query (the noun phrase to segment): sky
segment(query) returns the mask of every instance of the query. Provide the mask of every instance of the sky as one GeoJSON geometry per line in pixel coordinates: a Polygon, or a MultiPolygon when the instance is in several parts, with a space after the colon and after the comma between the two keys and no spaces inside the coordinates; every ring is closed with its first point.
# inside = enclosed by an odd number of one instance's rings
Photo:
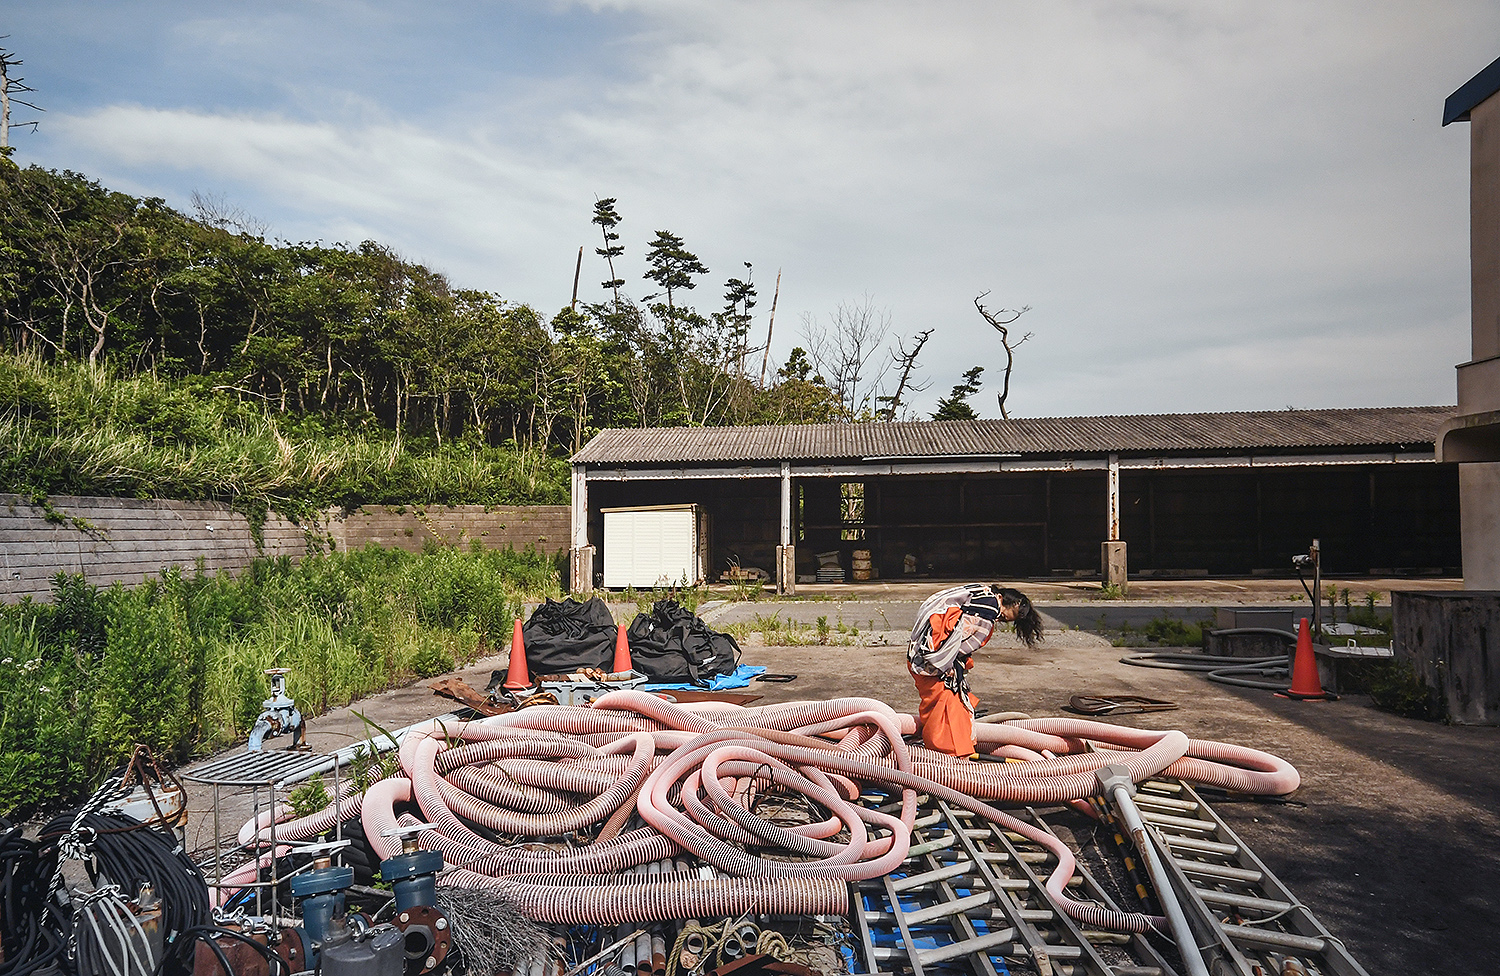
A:
{"type": "Polygon", "coordinates": [[[0,11],[0,33],[43,109],[37,131],[12,132],[18,163],[81,171],[109,186],[190,210],[195,192],[246,212],[278,239],[382,243],[469,286],[551,313],[569,302],[578,247],[586,247],[580,299],[602,300],[598,229],[589,222],[595,199],[617,197],[628,293],[642,298],[645,244],[661,228],[676,232],[711,270],[690,298],[704,312],[720,307],[724,281],[751,263],[760,298],[754,329],[762,342],[779,270],[772,359],[781,359],[842,304],[868,302],[889,315],[892,339],[932,328],[918,376],[930,385],[913,403],[924,414],[973,364],[987,367],[974,407],[993,417],[1004,352],[973,306],[1026,307],[1008,407],[1014,417],[1454,403],[1454,365],[1469,359],[1468,125],[1440,126],[1442,99],[1500,55],[1500,5],[1490,0],[1134,0],[928,1],[880,0],[494,0],[260,0],[253,4],[193,0],[9,0],[0,11]]]}

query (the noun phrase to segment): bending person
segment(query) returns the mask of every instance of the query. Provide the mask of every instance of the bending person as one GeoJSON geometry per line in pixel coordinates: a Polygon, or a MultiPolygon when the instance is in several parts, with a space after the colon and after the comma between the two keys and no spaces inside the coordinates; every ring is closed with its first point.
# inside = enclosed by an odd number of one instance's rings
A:
{"type": "Polygon", "coordinates": [[[972,654],[989,641],[997,621],[1012,623],[1020,640],[1029,648],[1042,639],[1041,617],[1022,592],[996,584],[971,583],[940,591],[922,603],[908,643],[908,665],[919,694],[919,722],[925,747],[962,758],[974,756],[973,719],[978,700],[971,692],[967,675],[973,665],[972,654]]]}

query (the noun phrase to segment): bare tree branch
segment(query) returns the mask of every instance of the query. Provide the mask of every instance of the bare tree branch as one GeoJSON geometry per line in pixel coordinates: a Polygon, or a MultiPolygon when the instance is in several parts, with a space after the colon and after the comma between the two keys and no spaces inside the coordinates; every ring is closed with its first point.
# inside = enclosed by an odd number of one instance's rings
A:
{"type": "Polygon", "coordinates": [[[992,313],[982,304],[982,300],[989,294],[989,289],[974,298],[974,304],[981,315],[999,334],[1006,356],[1006,360],[1004,368],[1002,389],[997,395],[1002,418],[1008,419],[1007,401],[1014,362],[1014,350],[1031,338],[1033,334],[1028,332],[1018,340],[1011,341],[1009,326],[1030,310],[1030,306],[1024,306],[1019,309],[1001,309],[992,313]]]}
{"type": "MultiPolygon", "coordinates": [[[[34,92],[35,89],[25,84],[23,78],[11,76],[11,69],[19,66],[25,62],[0,46],[0,154],[9,149],[9,131],[12,127],[11,117],[11,104],[18,104],[39,112],[46,111],[39,106],[25,100],[14,97],[14,92],[34,92]]],[[[35,132],[39,123],[35,119],[21,123],[17,123],[15,127],[29,127],[35,132]]],[[[10,35],[0,35],[0,40],[6,39],[10,35]]]]}
{"type": "Polygon", "coordinates": [[[888,397],[879,397],[888,404],[882,411],[884,422],[892,422],[897,419],[898,412],[903,405],[902,397],[906,391],[920,392],[928,388],[930,381],[916,382],[911,381],[911,375],[916,365],[918,356],[934,331],[930,328],[919,333],[912,338],[913,346],[909,352],[905,347],[905,340],[898,336],[894,361],[901,370],[895,393],[888,397]]]}
{"type": "Polygon", "coordinates": [[[820,328],[814,316],[804,313],[802,333],[808,344],[808,354],[818,374],[822,376],[838,401],[844,418],[852,423],[879,401],[880,385],[889,366],[884,361],[875,369],[870,366],[890,330],[889,310],[876,308],[871,297],[866,295],[861,302],[843,302],[831,314],[828,329],[820,328]]]}

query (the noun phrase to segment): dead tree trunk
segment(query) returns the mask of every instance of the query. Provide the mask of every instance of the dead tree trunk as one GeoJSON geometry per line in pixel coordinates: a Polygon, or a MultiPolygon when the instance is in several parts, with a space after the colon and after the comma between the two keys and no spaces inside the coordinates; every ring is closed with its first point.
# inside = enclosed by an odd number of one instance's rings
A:
{"type": "Polygon", "coordinates": [[[1011,341],[1009,326],[1019,319],[1024,313],[1030,310],[1030,306],[1024,306],[1019,309],[1001,309],[996,312],[989,311],[982,303],[982,299],[989,294],[988,290],[975,297],[974,304],[981,315],[999,334],[1006,358],[1003,374],[1002,388],[998,395],[999,408],[1003,419],[1008,419],[1007,401],[1014,362],[1014,351],[1034,334],[1028,332],[1018,340],[1011,341]]]}

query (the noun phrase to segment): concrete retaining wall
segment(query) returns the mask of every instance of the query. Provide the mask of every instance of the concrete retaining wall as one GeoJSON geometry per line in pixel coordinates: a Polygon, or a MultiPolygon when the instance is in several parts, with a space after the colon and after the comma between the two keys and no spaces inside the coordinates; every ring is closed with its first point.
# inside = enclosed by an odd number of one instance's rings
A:
{"type": "Polygon", "coordinates": [[[463,547],[478,539],[486,548],[535,547],[552,554],[568,546],[569,506],[490,507],[482,506],[443,506],[369,507],[304,528],[271,513],[263,528],[261,548],[257,548],[247,518],[218,503],[50,495],[46,506],[34,505],[22,496],[0,493],[0,602],[15,603],[26,597],[50,599],[52,577],[61,572],[82,574],[95,585],[138,584],[171,566],[193,567],[200,558],[207,572],[242,570],[257,556],[303,556],[308,550],[310,528],[316,540],[345,550],[371,544],[419,552],[428,540],[463,547]]]}
{"type": "Polygon", "coordinates": [[[1394,648],[1397,658],[1410,662],[1425,682],[1445,701],[1450,719],[1457,724],[1500,725],[1500,591],[1447,591],[1393,592],[1394,648]]]}
{"type": "Polygon", "coordinates": [[[568,547],[570,506],[529,506],[429,505],[425,506],[371,506],[362,508],[330,523],[330,532],[337,548],[357,549],[371,543],[384,547],[420,551],[428,540],[448,545],[466,547],[476,540],[489,549],[534,547],[548,553],[555,553],[568,547]]]}
{"type": "Polygon", "coordinates": [[[243,569],[256,555],[299,557],[307,551],[306,530],[272,514],[263,527],[263,548],[257,548],[247,518],[217,503],[68,496],[49,496],[46,508],[17,495],[0,495],[0,602],[16,602],[28,596],[38,599],[50,598],[52,576],[60,572],[83,574],[92,584],[105,585],[118,581],[133,586],[173,565],[192,567],[201,558],[206,571],[243,569]]]}

